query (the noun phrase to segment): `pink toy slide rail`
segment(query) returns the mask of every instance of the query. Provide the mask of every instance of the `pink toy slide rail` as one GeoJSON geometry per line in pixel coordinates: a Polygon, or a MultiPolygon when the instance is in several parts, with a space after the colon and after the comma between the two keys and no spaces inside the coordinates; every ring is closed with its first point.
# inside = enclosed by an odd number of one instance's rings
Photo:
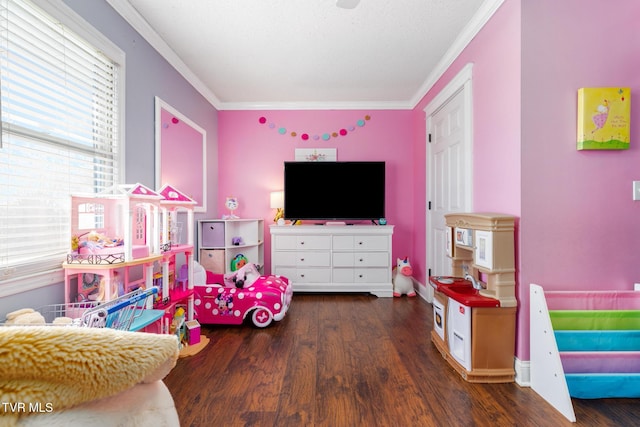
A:
{"type": "Polygon", "coordinates": [[[640,398],[640,292],[628,291],[545,291],[540,286],[532,284],[530,289],[531,303],[530,321],[531,333],[531,387],[571,421],[576,421],[570,397],[587,399],[602,398],[640,398]]]}
{"type": "Polygon", "coordinates": [[[640,310],[640,292],[632,291],[624,291],[548,291],[544,293],[547,304],[549,310],[640,310]]]}

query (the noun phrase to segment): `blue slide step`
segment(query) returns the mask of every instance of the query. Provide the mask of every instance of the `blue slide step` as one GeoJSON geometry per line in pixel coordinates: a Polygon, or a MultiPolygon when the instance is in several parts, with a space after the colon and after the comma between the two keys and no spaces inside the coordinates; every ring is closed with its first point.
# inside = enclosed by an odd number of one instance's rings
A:
{"type": "Polygon", "coordinates": [[[640,330],[611,330],[607,331],[599,330],[558,330],[554,332],[559,352],[568,351],[640,351],[640,330]]]}
{"type": "Polygon", "coordinates": [[[621,374],[565,374],[570,396],[575,398],[586,399],[615,398],[640,398],[640,373],[625,373],[621,374]]]}

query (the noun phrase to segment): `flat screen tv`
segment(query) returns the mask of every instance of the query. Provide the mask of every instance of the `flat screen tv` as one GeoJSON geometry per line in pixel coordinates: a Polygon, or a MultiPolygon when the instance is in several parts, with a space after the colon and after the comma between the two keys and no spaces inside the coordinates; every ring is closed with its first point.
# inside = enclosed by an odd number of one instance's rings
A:
{"type": "Polygon", "coordinates": [[[284,217],[291,220],[376,220],[385,217],[385,161],[352,161],[340,162],[321,161],[317,162],[284,162],[284,217]]]}

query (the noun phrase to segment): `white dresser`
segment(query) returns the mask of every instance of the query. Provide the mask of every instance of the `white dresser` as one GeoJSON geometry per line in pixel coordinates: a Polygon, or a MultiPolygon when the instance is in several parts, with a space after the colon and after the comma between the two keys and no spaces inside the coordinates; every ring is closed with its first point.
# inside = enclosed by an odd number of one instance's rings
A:
{"type": "Polygon", "coordinates": [[[295,292],[369,292],[380,297],[392,297],[392,242],[393,226],[357,225],[309,225],[283,226],[271,225],[270,229],[271,237],[271,273],[291,278],[295,292]]]}

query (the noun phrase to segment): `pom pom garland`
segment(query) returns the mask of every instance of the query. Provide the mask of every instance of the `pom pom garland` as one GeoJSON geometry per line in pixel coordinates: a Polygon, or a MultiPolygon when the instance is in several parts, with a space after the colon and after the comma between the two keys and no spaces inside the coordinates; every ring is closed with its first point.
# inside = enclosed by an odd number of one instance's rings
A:
{"type": "Polygon", "coordinates": [[[345,128],[341,128],[337,131],[329,132],[325,132],[321,134],[315,134],[312,136],[306,132],[300,133],[296,131],[292,131],[288,132],[286,127],[278,127],[273,123],[268,121],[266,117],[262,116],[258,118],[259,124],[268,124],[269,129],[273,129],[277,128],[278,133],[282,135],[289,135],[294,138],[299,136],[304,141],[308,141],[310,138],[316,141],[320,139],[327,141],[332,138],[336,138],[340,136],[346,136],[350,133],[355,131],[357,127],[364,127],[367,121],[371,119],[371,115],[365,115],[363,119],[357,120],[355,124],[345,128]]]}

